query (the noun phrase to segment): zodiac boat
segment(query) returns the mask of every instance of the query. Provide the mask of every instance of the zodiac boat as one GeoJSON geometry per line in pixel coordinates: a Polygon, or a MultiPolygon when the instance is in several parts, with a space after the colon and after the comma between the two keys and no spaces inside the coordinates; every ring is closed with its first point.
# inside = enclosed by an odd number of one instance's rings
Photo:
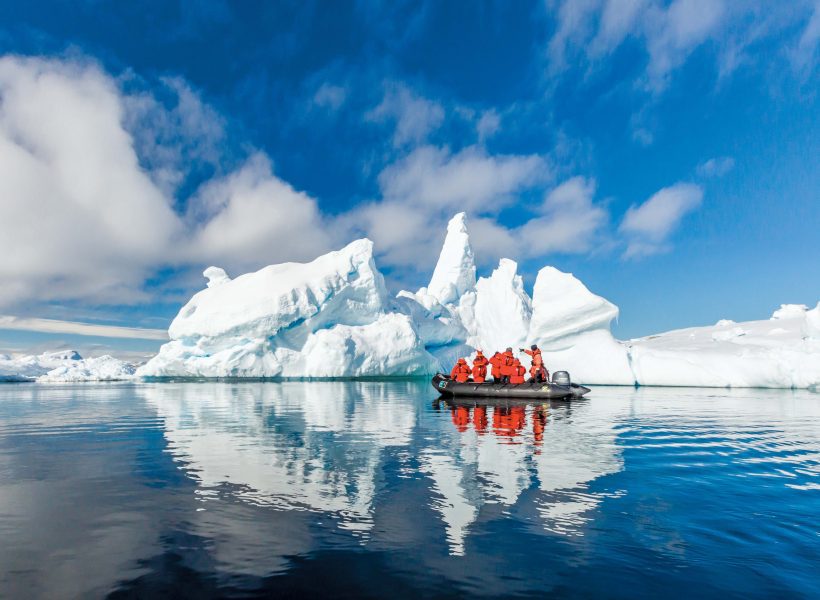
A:
{"type": "Polygon", "coordinates": [[[470,381],[462,383],[456,381],[441,373],[437,373],[432,379],[432,386],[444,397],[477,397],[500,398],[515,398],[529,400],[562,398],[566,399],[582,397],[591,390],[587,387],[571,382],[569,373],[565,371],[556,371],[553,375],[551,382],[528,382],[520,384],[505,384],[492,382],[486,383],[477,383],[470,381]]]}

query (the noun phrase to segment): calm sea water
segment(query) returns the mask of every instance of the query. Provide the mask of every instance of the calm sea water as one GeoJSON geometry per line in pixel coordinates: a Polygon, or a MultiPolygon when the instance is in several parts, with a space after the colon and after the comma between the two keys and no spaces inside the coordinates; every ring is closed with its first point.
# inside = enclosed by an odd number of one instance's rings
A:
{"type": "Polygon", "coordinates": [[[307,595],[327,597],[510,596],[613,597],[820,597],[820,395],[806,391],[597,388],[584,400],[533,405],[453,405],[439,401],[427,382],[189,383],[54,386],[0,385],[0,597],[249,597],[265,595],[307,595]]]}

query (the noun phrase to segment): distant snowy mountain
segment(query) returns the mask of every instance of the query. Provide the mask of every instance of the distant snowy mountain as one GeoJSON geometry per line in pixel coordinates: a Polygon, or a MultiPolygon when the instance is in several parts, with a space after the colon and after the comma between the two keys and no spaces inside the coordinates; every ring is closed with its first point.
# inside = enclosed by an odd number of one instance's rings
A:
{"type": "Polygon", "coordinates": [[[101,357],[84,359],[75,350],[13,357],[8,355],[0,355],[0,382],[23,382],[27,381],[52,382],[112,381],[129,379],[133,377],[136,369],[134,365],[106,355],[101,357]]]}
{"type": "Polygon", "coordinates": [[[609,326],[618,315],[619,307],[592,293],[573,275],[548,266],[539,271],[530,299],[514,261],[502,258],[490,276],[476,279],[476,269],[464,212],[450,220],[441,254],[428,286],[390,299],[374,260],[372,243],[364,238],[306,264],[290,263],[275,265],[231,279],[220,267],[207,268],[208,287],[195,295],[181,310],[169,328],[170,340],[153,359],[138,369],[137,376],[256,377],[347,377],[423,375],[446,369],[458,358],[480,349],[488,352],[538,343],[550,370],[569,370],[576,381],[593,384],[690,386],[809,387],[820,385],[820,304],[811,310],[801,305],[783,305],[769,321],[738,323],[723,321],[714,326],[682,330],[624,342],[614,339],[609,326]]]}

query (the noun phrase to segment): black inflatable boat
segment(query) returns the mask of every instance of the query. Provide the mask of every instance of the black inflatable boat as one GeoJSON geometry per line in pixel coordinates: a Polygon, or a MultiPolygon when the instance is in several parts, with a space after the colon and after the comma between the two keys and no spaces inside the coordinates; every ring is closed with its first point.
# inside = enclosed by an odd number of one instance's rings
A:
{"type": "Polygon", "coordinates": [[[580,398],[590,391],[589,388],[571,382],[568,373],[564,371],[558,371],[553,374],[552,382],[545,383],[527,382],[522,384],[482,383],[467,382],[460,383],[441,373],[437,373],[432,380],[432,385],[443,397],[477,397],[500,398],[516,398],[524,400],[567,398],[580,398]]]}

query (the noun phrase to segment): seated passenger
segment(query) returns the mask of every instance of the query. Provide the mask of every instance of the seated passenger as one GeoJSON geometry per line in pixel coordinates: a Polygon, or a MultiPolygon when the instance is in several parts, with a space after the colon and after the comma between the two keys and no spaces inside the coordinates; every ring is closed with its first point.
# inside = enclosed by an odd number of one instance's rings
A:
{"type": "Polygon", "coordinates": [[[484,383],[486,379],[488,359],[483,354],[481,350],[477,350],[476,355],[473,361],[472,373],[473,381],[476,383],[484,383]]]}
{"type": "Polygon", "coordinates": [[[502,355],[502,358],[500,372],[502,383],[510,383],[510,378],[513,374],[513,365],[515,360],[516,360],[512,352],[512,348],[508,347],[502,355]]]}
{"type": "Polygon", "coordinates": [[[468,381],[471,371],[469,367],[466,362],[465,358],[459,358],[456,364],[453,368],[450,375],[451,379],[453,379],[458,382],[463,383],[468,381]]]}
{"type": "Polygon", "coordinates": [[[520,362],[516,357],[513,362],[512,369],[512,373],[509,379],[509,383],[514,384],[521,384],[525,382],[525,376],[526,370],[520,362]]]}
{"type": "Polygon", "coordinates": [[[503,355],[499,352],[496,351],[489,361],[489,362],[492,367],[491,373],[494,381],[496,383],[500,382],[502,378],[501,370],[501,366],[503,361],[503,355]]]}

